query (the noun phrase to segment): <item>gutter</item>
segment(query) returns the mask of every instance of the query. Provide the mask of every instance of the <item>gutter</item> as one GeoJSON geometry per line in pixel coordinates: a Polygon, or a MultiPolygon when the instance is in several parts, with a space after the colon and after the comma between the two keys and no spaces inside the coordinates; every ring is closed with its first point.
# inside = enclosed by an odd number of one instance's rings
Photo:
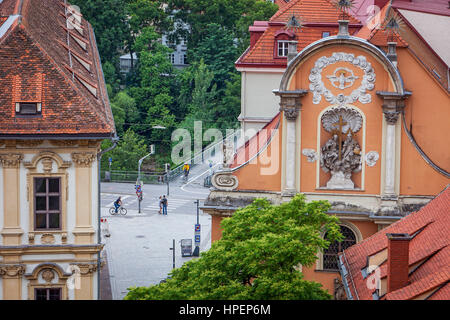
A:
{"type": "MultiPolygon", "coordinates": [[[[116,147],[119,140],[119,138],[116,134],[112,139],[113,145],[105,150],[101,150],[97,155],[98,184],[97,197],[98,198],[97,213],[98,224],[97,229],[97,237],[98,245],[101,246],[101,190],[100,192],[101,186],[101,159],[103,154],[108,152],[112,150],[116,147]]],[[[100,279],[101,257],[101,251],[99,249],[97,259],[97,300],[100,300],[100,279]]]]}

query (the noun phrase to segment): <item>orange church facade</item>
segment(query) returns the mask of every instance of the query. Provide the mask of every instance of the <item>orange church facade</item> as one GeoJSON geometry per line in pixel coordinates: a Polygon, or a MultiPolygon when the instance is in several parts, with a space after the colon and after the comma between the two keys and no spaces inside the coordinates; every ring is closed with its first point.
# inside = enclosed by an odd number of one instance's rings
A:
{"type": "Polygon", "coordinates": [[[448,130],[450,115],[450,93],[408,48],[409,44],[397,34],[395,43],[388,40],[380,28],[371,33],[361,28],[360,34],[349,35],[347,22],[341,21],[339,34],[315,41],[290,58],[278,88],[272,93],[280,98],[279,113],[257,134],[249,139],[234,155],[225,156],[224,169],[212,176],[213,188],[202,210],[212,216],[212,242],[221,238],[220,221],[256,198],[266,198],[276,205],[289,200],[297,193],[304,193],[308,200],[327,200],[333,205],[329,213],[339,217],[345,241],[317,254],[317,262],[314,266],[301,268],[306,280],[318,281],[332,295],[341,282],[335,258],[343,249],[360,242],[412,212],[418,211],[449,183],[450,160],[448,130]]]}

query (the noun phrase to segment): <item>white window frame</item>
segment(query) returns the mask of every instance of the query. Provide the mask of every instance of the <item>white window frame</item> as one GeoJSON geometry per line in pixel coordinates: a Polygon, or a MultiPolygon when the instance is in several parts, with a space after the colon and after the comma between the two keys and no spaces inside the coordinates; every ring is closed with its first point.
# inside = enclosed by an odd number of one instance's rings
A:
{"type": "Polygon", "coordinates": [[[291,41],[287,40],[278,40],[277,43],[277,56],[280,57],[286,57],[288,56],[289,42],[291,41]],[[280,50],[282,50],[281,53],[283,54],[280,54],[280,50]]]}

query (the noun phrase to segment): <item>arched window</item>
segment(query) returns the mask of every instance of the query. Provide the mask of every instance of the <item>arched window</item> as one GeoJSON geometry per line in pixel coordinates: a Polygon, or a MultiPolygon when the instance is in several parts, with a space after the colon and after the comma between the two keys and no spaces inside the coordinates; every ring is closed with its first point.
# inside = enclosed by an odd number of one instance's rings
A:
{"type": "Polygon", "coordinates": [[[357,243],[356,236],[354,232],[348,227],[344,226],[340,226],[340,231],[344,237],[341,242],[336,241],[332,242],[328,248],[324,250],[323,257],[323,270],[335,271],[339,271],[338,264],[338,254],[344,250],[357,243]]]}

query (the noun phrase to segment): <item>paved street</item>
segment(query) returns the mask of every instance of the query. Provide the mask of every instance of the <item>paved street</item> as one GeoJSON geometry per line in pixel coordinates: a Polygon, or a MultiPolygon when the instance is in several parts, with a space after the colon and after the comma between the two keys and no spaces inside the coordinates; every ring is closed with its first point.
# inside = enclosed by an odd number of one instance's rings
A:
{"type": "MultiPolygon", "coordinates": [[[[158,283],[167,277],[173,266],[173,255],[170,249],[175,238],[175,262],[177,268],[194,257],[181,257],[180,239],[191,239],[194,246],[194,225],[196,221],[197,208],[194,201],[199,198],[201,206],[210,191],[203,187],[203,180],[206,176],[207,166],[201,165],[193,167],[188,182],[184,183],[182,179],[173,182],[169,185],[168,208],[168,216],[159,215],[159,196],[167,193],[167,185],[143,185],[144,199],[141,203],[141,214],[138,213],[138,203],[133,184],[111,183],[102,183],[101,196],[102,217],[106,218],[110,237],[102,237],[106,249],[112,295],[112,299],[122,299],[128,293],[127,288],[134,286],[147,286],[158,283]],[[114,215],[110,216],[109,209],[119,196],[122,196],[123,204],[128,210],[127,216],[114,215]]],[[[204,251],[210,249],[211,223],[211,217],[199,210],[199,218],[201,227],[201,243],[200,250],[204,251]]]]}

